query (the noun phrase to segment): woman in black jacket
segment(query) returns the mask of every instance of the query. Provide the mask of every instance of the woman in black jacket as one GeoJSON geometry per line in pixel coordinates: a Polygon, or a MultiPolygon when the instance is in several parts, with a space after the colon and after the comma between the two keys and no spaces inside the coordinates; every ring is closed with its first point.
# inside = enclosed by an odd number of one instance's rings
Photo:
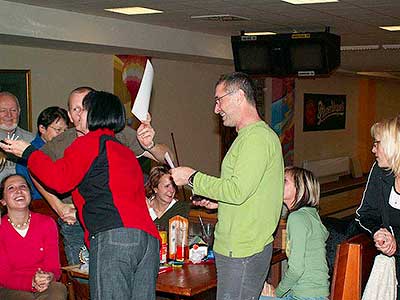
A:
{"type": "MultiPolygon", "coordinates": [[[[356,213],[356,220],[360,226],[371,234],[374,240],[377,250],[388,256],[395,256],[396,262],[396,270],[397,278],[400,278],[400,265],[399,248],[396,241],[400,238],[400,134],[400,117],[384,120],[375,124],[371,128],[371,134],[374,140],[373,142],[372,151],[375,156],[376,160],[370,172],[367,184],[361,204],[356,213]]],[[[397,288],[399,296],[400,294],[399,284],[397,288]]]]}

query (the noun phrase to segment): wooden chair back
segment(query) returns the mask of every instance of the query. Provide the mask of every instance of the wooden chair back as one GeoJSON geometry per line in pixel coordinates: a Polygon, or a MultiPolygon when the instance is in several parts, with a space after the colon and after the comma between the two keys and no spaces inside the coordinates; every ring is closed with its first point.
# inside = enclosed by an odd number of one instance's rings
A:
{"type": "Polygon", "coordinates": [[[331,300],[354,300],[361,299],[363,290],[368,279],[377,251],[371,238],[371,237],[363,233],[355,236],[345,241],[338,245],[336,255],[331,290],[331,300]]]}

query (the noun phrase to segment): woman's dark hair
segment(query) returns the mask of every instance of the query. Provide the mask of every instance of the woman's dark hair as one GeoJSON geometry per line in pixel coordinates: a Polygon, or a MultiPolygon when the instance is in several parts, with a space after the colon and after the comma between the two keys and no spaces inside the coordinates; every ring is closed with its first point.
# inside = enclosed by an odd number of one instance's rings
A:
{"type": "MultiPolygon", "coordinates": [[[[1,180],[0,185],[0,199],[2,199],[4,198],[4,194],[5,184],[6,182],[9,178],[17,176],[23,178],[25,181],[29,189],[31,196],[32,194],[32,188],[24,176],[17,174],[9,174],[1,180]]],[[[7,213],[7,206],[2,206],[0,203],[0,216],[1,216],[7,213]]]]}
{"type": "Polygon", "coordinates": [[[49,125],[51,125],[54,121],[58,121],[59,119],[63,119],[67,125],[69,124],[69,120],[67,111],[64,109],[57,106],[50,106],[52,107],[48,107],[42,111],[39,115],[37,120],[37,124],[38,132],[40,132],[39,130],[39,126],[41,125],[45,127],[47,129],[49,125]]]}
{"type": "Polygon", "coordinates": [[[92,91],[86,95],[83,100],[83,107],[87,112],[87,124],[89,131],[93,131],[101,128],[105,128],[113,130],[115,132],[119,132],[124,128],[125,124],[125,109],[122,103],[118,97],[110,93],[102,91],[92,91]]]}
{"type": "Polygon", "coordinates": [[[31,193],[32,191],[32,189],[30,185],[24,176],[17,174],[10,174],[3,178],[0,183],[0,192],[1,200],[4,196],[4,190],[6,181],[10,178],[13,177],[17,176],[23,178],[27,184],[27,185],[31,193]]]}
{"type": "MultiPolygon", "coordinates": [[[[151,169],[148,180],[147,181],[145,187],[146,193],[146,197],[148,198],[152,198],[150,197],[154,196],[155,192],[154,188],[157,188],[159,183],[162,176],[166,175],[170,175],[169,170],[166,166],[156,166],[151,169]]],[[[177,187],[171,177],[171,180],[175,189],[177,191],[177,187]]]]}

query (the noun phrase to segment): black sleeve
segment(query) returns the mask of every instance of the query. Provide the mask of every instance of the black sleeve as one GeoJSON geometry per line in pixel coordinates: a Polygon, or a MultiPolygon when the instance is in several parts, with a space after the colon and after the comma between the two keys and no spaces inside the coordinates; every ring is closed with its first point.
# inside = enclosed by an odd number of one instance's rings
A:
{"type": "Polygon", "coordinates": [[[382,216],[381,217],[382,209],[382,204],[386,199],[382,199],[383,195],[382,190],[382,182],[380,179],[382,175],[382,171],[375,162],[369,174],[367,184],[365,189],[363,195],[360,206],[356,212],[356,220],[363,229],[367,231],[373,236],[376,231],[383,227],[382,216]]]}
{"type": "Polygon", "coordinates": [[[22,158],[27,161],[29,157],[33,152],[37,150],[34,146],[30,144],[24,151],[22,155],[22,158]]]}

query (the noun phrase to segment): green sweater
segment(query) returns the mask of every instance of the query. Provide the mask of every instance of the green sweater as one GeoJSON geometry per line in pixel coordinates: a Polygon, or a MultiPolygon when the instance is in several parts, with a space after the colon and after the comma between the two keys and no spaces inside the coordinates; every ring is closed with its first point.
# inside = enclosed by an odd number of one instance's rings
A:
{"type": "Polygon", "coordinates": [[[259,121],[243,128],[238,132],[238,136],[233,143],[225,157],[222,164],[220,178],[207,175],[199,172],[194,178],[193,186],[195,194],[204,196],[219,202],[218,213],[218,222],[215,229],[214,251],[219,254],[230,257],[239,258],[246,257],[262,252],[265,246],[273,241],[273,234],[279,221],[283,198],[283,163],[282,152],[279,138],[265,122],[259,121]]]}
{"type": "Polygon", "coordinates": [[[316,208],[310,207],[303,207],[289,214],[287,224],[287,246],[286,250],[288,258],[288,268],[283,278],[276,289],[277,298],[286,295],[289,291],[293,296],[302,297],[324,297],[329,295],[329,281],[328,268],[326,258],[326,241],[329,234],[325,227],[322,223],[316,208]]]}

